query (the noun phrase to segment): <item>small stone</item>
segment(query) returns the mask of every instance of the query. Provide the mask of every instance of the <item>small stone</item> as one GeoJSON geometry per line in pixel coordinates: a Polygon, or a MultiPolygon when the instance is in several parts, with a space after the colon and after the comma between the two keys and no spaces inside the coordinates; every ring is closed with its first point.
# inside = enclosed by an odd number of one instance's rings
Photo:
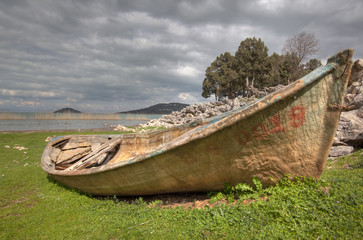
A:
{"type": "Polygon", "coordinates": [[[16,149],[20,151],[27,150],[29,149],[22,146],[17,146],[12,148],[16,149]]]}

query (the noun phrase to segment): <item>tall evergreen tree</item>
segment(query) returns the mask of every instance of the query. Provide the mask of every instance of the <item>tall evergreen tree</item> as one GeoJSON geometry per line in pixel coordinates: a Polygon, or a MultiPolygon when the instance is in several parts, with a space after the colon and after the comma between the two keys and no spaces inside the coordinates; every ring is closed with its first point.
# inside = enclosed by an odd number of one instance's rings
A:
{"type": "Polygon", "coordinates": [[[320,62],[318,59],[310,59],[309,62],[308,61],[305,65],[304,63],[304,68],[306,72],[306,74],[312,71],[321,66],[322,66],[321,60],[320,62]]]}
{"type": "Polygon", "coordinates": [[[229,53],[230,52],[225,52],[225,53],[216,58],[216,60],[207,68],[204,81],[203,82],[203,89],[202,96],[206,98],[210,97],[213,94],[215,94],[216,99],[221,99],[226,97],[231,98],[235,98],[240,88],[238,81],[238,75],[235,69],[235,63],[234,56],[229,53]]]}
{"type": "Polygon", "coordinates": [[[237,64],[237,71],[239,75],[240,81],[244,89],[251,86],[258,88],[262,88],[267,85],[266,82],[269,76],[271,68],[270,62],[268,60],[268,49],[260,38],[259,39],[253,38],[247,38],[241,42],[239,47],[235,55],[236,60],[237,64]]]}
{"type": "Polygon", "coordinates": [[[289,84],[298,79],[302,76],[304,75],[304,71],[303,66],[299,64],[300,61],[296,54],[292,54],[288,53],[284,55],[283,56],[283,62],[280,69],[281,73],[282,81],[286,83],[287,84],[289,84]]]}
{"type": "Polygon", "coordinates": [[[271,68],[269,76],[268,86],[275,86],[279,84],[281,84],[286,85],[287,83],[286,77],[287,75],[286,69],[284,69],[284,57],[276,53],[273,53],[269,58],[269,60],[271,68]]]}

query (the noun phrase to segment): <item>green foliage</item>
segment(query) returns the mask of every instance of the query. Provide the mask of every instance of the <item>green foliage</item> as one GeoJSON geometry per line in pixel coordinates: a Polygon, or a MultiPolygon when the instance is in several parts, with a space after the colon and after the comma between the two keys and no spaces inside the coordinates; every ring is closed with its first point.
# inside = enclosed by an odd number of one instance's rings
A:
{"type": "Polygon", "coordinates": [[[321,60],[320,62],[318,59],[311,59],[305,64],[304,65],[304,69],[306,73],[308,73],[312,71],[321,66],[322,66],[321,60]]]}
{"type": "Polygon", "coordinates": [[[252,198],[252,199],[256,199],[259,197],[266,195],[263,190],[261,181],[256,176],[253,178],[253,182],[255,186],[255,188],[245,183],[240,183],[234,186],[232,186],[228,183],[226,183],[222,192],[210,192],[208,196],[211,198],[211,203],[225,199],[230,203],[231,203],[236,199],[243,199],[241,200],[252,198]]]}
{"type": "Polygon", "coordinates": [[[102,198],[80,193],[79,191],[70,189],[48,178],[40,166],[40,158],[46,144],[45,140],[46,136],[73,134],[71,131],[66,133],[18,133],[0,134],[0,239],[204,239],[361,239],[362,232],[363,198],[362,170],[363,162],[363,151],[357,151],[352,155],[327,161],[326,169],[320,180],[286,177],[275,185],[264,189],[257,178],[253,179],[254,187],[244,184],[228,186],[218,195],[234,195],[235,204],[225,204],[216,202],[214,207],[207,207],[200,209],[162,208],[164,203],[158,199],[150,203],[139,197],[127,200],[116,197],[102,198]],[[20,151],[12,147],[23,146],[29,149],[20,151]],[[242,203],[247,199],[256,199],[246,204],[242,203]],[[259,197],[267,197],[267,200],[259,200],[259,197]],[[4,148],[7,144],[11,148],[4,148]]]}
{"type": "Polygon", "coordinates": [[[237,71],[239,75],[240,80],[246,88],[250,86],[257,88],[261,88],[265,87],[269,74],[271,70],[270,62],[268,60],[268,49],[260,38],[259,39],[253,38],[247,38],[241,42],[235,54],[237,65],[237,71]]]}
{"type": "Polygon", "coordinates": [[[206,76],[203,82],[203,89],[202,96],[206,98],[210,97],[213,94],[215,94],[216,98],[220,99],[225,97],[232,98],[236,97],[237,93],[240,89],[240,85],[238,79],[238,75],[235,69],[235,62],[234,57],[229,52],[225,52],[227,53],[222,54],[207,68],[205,76],[206,76]]]}
{"type": "Polygon", "coordinates": [[[203,82],[203,88],[202,97],[207,98],[214,94],[216,99],[222,99],[227,97],[232,99],[240,95],[245,96],[249,94],[249,89],[254,88],[262,90],[266,87],[270,87],[280,84],[286,85],[298,79],[307,74],[316,68],[322,65],[320,61],[316,59],[312,59],[305,64],[302,62],[307,56],[315,54],[318,50],[318,41],[313,34],[302,33],[287,40],[283,50],[285,54],[281,55],[275,53],[270,56],[268,54],[268,48],[260,38],[247,38],[241,42],[234,56],[227,52],[221,55],[206,69],[205,78],[203,82]]]}
{"type": "Polygon", "coordinates": [[[269,76],[269,80],[268,85],[273,86],[280,84],[287,85],[288,83],[287,79],[288,71],[285,69],[284,56],[282,56],[276,53],[274,53],[269,57],[268,61],[270,62],[271,66],[271,70],[269,76]]]}
{"type": "Polygon", "coordinates": [[[268,50],[261,39],[251,38],[247,38],[241,42],[239,47],[234,56],[227,52],[221,55],[206,69],[205,78],[203,82],[203,89],[202,96],[207,98],[214,94],[217,99],[222,99],[227,97],[231,99],[244,94],[249,86],[258,87],[260,88],[266,86],[271,66],[268,60],[268,50]]]}

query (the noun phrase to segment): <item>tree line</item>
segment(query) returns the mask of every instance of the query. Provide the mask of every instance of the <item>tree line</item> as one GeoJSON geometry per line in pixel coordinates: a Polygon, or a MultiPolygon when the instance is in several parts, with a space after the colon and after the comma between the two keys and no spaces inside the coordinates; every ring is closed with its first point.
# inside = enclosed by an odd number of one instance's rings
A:
{"type": "Polygon", "coordinates": [[[291,38],[286,41],[282,50],[283,54],[281,55],[274,53],[270,56],[268,54],[268,49],[260,38],[247,38],[241,42],[237,50],[233,56],[230,52],[226,52],[217,57],[206,70],[204,79],[202,97],[207,98],[213,95],[219,100],[227,98],[232,99],[238,96],[248,96],[255,89],[262,90],[267,87],[275,86],[281,84],[286,85],[296,80],[323,64],[317,59],[312,59],[306,61],[308,57],[317,53],[319,49],[319,42],[313,34],[303,32],[291,38]]]}

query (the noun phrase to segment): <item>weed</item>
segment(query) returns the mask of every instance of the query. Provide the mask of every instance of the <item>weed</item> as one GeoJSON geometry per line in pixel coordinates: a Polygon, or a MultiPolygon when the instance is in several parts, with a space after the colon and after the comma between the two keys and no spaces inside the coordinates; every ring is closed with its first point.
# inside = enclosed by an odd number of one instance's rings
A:
{"type": "Polygon", "coordinates": [[[309,178],[295,178],[291,179],[287,176],[275,185],[264,189],[256,177],[253,181],[253,187],[242,183],[232,187],[227,184],[224,191],[209,195],[213,200],[225,198],[237,204],[216,202],[213,207],[186,209],[181,207],[173,208],[158,208],[163,202],[155,199],[147,205],[146,197],[128,201],[124,201],[117,197],[99,198],[70,189],[52,181],[40,167],[40,159],[46,143],[44,139],[48,136],[57,135],[76,134],[71,132],[65,133],[18,133],[0,134],[0,239],[200,239],[204,238],[211,239],[361,239],[363,230],[362,222],[363,210],[363,189],[362,176],[363,150],[358,151],[349,156],[328,160],[327,167],[320,180],[309,178]],[[14,148],[14,146],[28,148],[25,152],[14,148]],[[258,201],[262,197],[267,197],[267,201],[258,201]],[[242,204],[246,200],[250,204],[242,204]]]}

